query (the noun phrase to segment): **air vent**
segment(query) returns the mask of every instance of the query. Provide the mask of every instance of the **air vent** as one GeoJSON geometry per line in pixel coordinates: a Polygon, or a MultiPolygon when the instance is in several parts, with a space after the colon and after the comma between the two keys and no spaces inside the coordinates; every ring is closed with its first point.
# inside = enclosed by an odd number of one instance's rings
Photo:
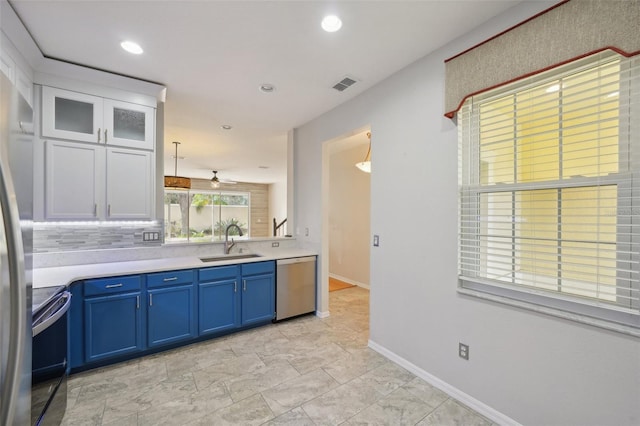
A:
{"type": "Polygon", "coordinates": [[[350,77],[345,77],[339,82],[333,86],[334,89],[341,92],[343,91],[357,82],[358,81],[350,77]]]}

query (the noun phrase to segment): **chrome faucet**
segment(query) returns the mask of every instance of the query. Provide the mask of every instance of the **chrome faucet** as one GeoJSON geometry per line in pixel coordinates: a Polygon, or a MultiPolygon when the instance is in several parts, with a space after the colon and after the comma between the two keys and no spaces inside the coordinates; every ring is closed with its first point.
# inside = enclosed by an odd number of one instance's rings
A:
{"type": "Polygon", "coordinates": [[[225,231],[225,239],[224,254],[229,254],[231,249],[235,244],[235,243],[232,237],[231,242],[230,244],[228,240],[229,238],[229,232],[230,228],[234,227],[238,229],[239,235],[239,236],[243,236],[243,233],[241,229],[237,224],[233,223],[229,225],[228,225],[225,231]]]}

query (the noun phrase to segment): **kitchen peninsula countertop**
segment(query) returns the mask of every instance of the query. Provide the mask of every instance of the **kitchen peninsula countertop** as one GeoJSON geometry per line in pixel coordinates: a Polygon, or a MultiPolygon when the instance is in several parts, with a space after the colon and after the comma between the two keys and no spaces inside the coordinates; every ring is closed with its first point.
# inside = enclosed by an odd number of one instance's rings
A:
{"type": "MultiPolygon", "coordinates": [[[[220,260],[213,262],[204,262],[195,256],[158,258],[143,260],[111,262],[53,267],[39,268],[33,268],[33,288],[51,287],[63,285],[67,286],[74,282],[88,279],[167,271],[214,267],[274,260],[317,255],[318,254],[308,249],[290,248],[279,248],[270,250],[262,250],[239,254],[255,254],[260,256],[241,259],[220,260]]],[[[211,257],[224,256],[220,254],[212,254],[211,257]]],[[[234,253],[229,256],[239,255],[234,253]]]]}

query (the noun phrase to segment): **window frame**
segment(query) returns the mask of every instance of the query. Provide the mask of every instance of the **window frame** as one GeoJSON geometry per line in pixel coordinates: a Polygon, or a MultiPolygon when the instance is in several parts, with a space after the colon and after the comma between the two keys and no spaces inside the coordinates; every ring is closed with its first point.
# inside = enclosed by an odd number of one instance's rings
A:
{"type": "MultiPolygon", "coordinates": [[[[593,67],[601,60],[613,56],[608,51],[575,62],[552,71],[537,75],[468,99],[458,111],[458,156],[459,189],[458,200],[458,293],[539,312],[640,337],[640,308],[637,301],[631,301],[629,309],[597,300],[578,297],[563,293],[540,290],[532,287],[522,287],[486,278],[464,276],[462,263],[467,262],[478,269],[482,269],[480,244],[481,212],[481,195],[502,192],[515,194],[516,190],[533,190],[530,183],[481,184],[482,165],[480,159],[480,146],[479,137],[473,142],[474,129],[479,129],[478,104],[511,95],[545,84],[569,74],[593,67]],[[471,155],[465,156],[465,143],[475,144],[471,155]],[[471,245],[470,254],[463,251],[463,245],[471,245]]],[[[617,185],[617,199],[632,196],[640,186],[639,170],[632,165],[632,160],[621,156],[621,144],[634,143],[634,147],[624,148],[624,152],[636,154],[633,149],[638,150],[638,126],[633,130],[636,140],[632,143],[627,132],[630,127],[640,119],[637,100],[628,115],[621,114],[619,118],[627,117],[628,122],[620,121],[618,162],[629,162],[628,166],[619,164],[618,173],[596,177],[576,177],[546,181],[542,184],[536,183],[535,189],[547,189],[561,190],[567,188],[602,186],[609,184],[617,185]]],[[[630,257],[626,260],[619,257],[620,245],[627,244],[629,253],[637,241],[621,241],[618,236],[615,243],[617,248],[616,261],[618,271],[622,262],[627,262],[629,269],[634,261],[630,257]]],[[[617,207],[616,234],[622,226],[639,226],[640,212],[633,211],[627,222],[620,224],[621,212],[617,207]]],[[[635,59],[621,61],[620,74],[627,67],[634,70],[629,84],[640,84],[639,66],[630,67],[632,61],[640,62],[636,57],[635,59]]],[[[621,87],[620,105],[632,105],[629,87],[621,87]],[[628,94],[626,102],[622,102],[623,93],[628,94]]],[[[622,278],[616,273],[616,291],[620,291],[622,278]]],[[[638,285],[628,278],[630,292],[638,285]]],[[[516,200],[512,198],[511,207],[516,208],[516,200]]],[[[514,169],[518,159],[514,157],[514,169]]]]}

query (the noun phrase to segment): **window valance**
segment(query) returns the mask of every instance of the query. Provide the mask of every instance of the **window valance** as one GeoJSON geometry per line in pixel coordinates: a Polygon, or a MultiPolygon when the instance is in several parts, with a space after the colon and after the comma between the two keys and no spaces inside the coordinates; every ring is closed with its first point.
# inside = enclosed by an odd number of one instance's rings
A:
{"type": "Polygon", "coordinates": [[[452,119],[466,98],[485,91],[544,71],[600,51],[610,49],[628,57],[640,54],[640,0],[567,0],[445,61],[446,75],[445,106],[446,116],[452,119]]]}

